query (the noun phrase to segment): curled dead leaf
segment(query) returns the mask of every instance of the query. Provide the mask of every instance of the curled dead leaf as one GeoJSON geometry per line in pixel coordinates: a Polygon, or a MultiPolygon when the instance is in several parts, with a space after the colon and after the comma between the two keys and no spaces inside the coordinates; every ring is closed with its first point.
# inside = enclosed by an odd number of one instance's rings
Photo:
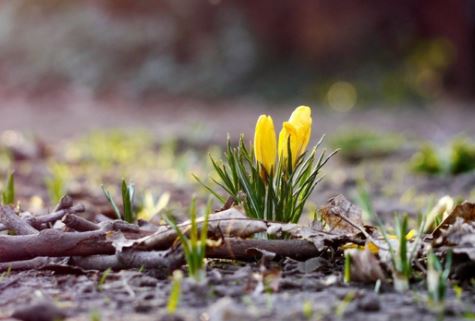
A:
{"type": "Polygon", "coordinates": [[[451,212],[435,229],[432,234],[434,239],[440,236],[442,229],[447,229],[451,225],[456,222],[457,218],[461,218],[466,222],[475,222],[475,203],[465,201],[465,202],[456,206],[451,212]]]}
{"type": "Polygon", "coordinates": [[[353,204],[340,194],[330,199],[324,207],[320,209],[321,217],[330,228],[331,231],[337,233],[360,233],[363,226],[362,215],[362,210],[357,206],[353,204]]]}
{"type": "Polygon", "coordinates": [[[367,283],[371,283],[376,281],[385,279],[385,275],[378,259],[369,249],[367,246],[364,250],[355,249],[351,249],[345,250],[345,255],[349,255],[351,260],[351,264],[350,275],[351,281],[367,283]]]}

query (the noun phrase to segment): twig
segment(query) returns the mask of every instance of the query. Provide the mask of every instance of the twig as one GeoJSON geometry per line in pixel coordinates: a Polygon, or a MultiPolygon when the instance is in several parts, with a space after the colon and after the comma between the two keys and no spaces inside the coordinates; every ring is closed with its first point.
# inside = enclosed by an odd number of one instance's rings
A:
{"type": "Polygon", "coordinates": [[[33,227],[20,218],[11,207],[7,206],[0,206],[0,219],[6,227],[8,229],[14,231],[18,235],[24,235],[37,234],[38,230],[33,227]]]}
{"type": "Polygon", "coordinates": [[[68,214],[81,213],[85,211],[85,207],[83,204],[79,204],[69,208],[61,209],[52,213],[40,216],[33,216],[28,218],[27,221],[29,224],[38,229],[44,229],[44,225],[49,223],[53,223],[58,220],[62,219],[64,216],[68,214]]]}
{"type": "Polygon", "coordinates": [[[4,263],[0,263],[0,271],[13,270],[23,270],[38,269],[52,262],[53,260],[52,258],[46,257],[36,257],[36,258],[28,260],[10,262],[4,263]]]}
{"type": "Polygon", "coordinates": [[[171,256],[169,251],[154,251],[150,252],[138,251],[126,251],[112,255],[95,255],[83,257],[72,257],[69,263],[80,267],[86,269],[105,270],[109,268],[113,270],[117,270],[135,268],[150,268],[157,269],[167,275],[173,270],[180,266],[184,263],[184,257],[179,253],[175,253],[171,256]]]}
{"type": "Polygon", "coordinates": [[[74,230],[82,232],[85,231],[90,231],[99,230],[100,226],[99,225],[92,222],[83,218],[73,214],[67,214],[67,215],[63,217],[62,222],[68,227],[74,230]]]}
{"type": "Polygon", "coordinates": [[[0,236],[0,262],[4,262],[26,260],[41,256],[55,257],[74,256],[84,256],[98,254],[111,254],[115,253],[115,249],[112,245],[111,241],[107,240],[106,235],[107,231],[101,230],[77,233],[78,232],[63,232],[53,229],[47,229],[33,235],[5,236],[0,236]]]}
{"type": "Polygon", "coordinates": [[[72,197],[68,195],[64,195],[60,200],[54,209],[53,212],[57,212],[64,209],[71,208],[73,205],[73,201],[72,197]]]}
{"type": "Polygon", "coordinates": [[[152,234],[153,232],[146,230],[148,231],[142,231],[138,225],[129,223],[121,220],[113,220],[115,221],[107,222],[102,222],[100,225],[104,227],[109,226],[111,226],[111,229],[116,231],[120,231],[134,233],[139,233],[143,232],[147,234],[148,235],[152,234]]]}
{"type": "Polygon", "coordinates": [[[255,261],[257,257],[252,255],[252,250],[258,249],[274,253],[282,257],[287,257],[298,260],[305,260],[316,256],[320,254],[314,244],[305,240],[271,240],[247,239],[228,238],[223,241],[223,244],[218,247],[209,247],[206,251],[206,257],[210,258],[229,259],[233,259],[245,261],[255,261]]]}

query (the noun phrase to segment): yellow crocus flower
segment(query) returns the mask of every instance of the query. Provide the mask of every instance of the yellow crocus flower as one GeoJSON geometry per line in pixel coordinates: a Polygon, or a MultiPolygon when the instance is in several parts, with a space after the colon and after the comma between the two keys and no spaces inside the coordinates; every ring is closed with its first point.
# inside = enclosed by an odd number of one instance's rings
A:
{"type": "Polygon", "coordinates": [[[273,122],[272,117],[267,115],[261,115],[258,119],[255,130],[254,143],[254,152],[256,160],[265,170],[265,174],[261,173],[262,178],[273,173],[277,155],[277,150],[276,135],[273,122]]]}
{"type": "Polygon", "coordinates": [[[294,111],[288,121],[283,123],[283,127],[279,135],[279,140],[278,147],[280,160],[285,162],[288,158],[288,142],[290,138],[290,148],[292,159],[292,167],[294,168],[299,157],[305,152],[309,142],[311,134],[312,123],[311,108],[307,106],[299,106],[294,111]]]}

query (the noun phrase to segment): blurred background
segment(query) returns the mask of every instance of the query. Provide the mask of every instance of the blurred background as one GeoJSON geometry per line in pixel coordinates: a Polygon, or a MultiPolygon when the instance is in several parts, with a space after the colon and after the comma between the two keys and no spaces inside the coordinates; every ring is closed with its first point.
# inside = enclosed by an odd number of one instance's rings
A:
{"type": "Polygon", "coordinates": [[[119,95],[131,100],[161,97],[191,97],[205,99],[244,97],[274,101],[305,99],[328,105],[342,111],[350,109],[356,104],[386,104],[421,103],[443,97],[471,97],[474,85],[475,3],[468,0],[394,0],[370,1],[364,0],[342,1],[318,0],[285,1],[167,0],[87,0],[81,1],[67,0],[3,1],[0,5],[0,78],[2,91],[7,94],[19,92],[24,94],[39,95],[65,90],[96,97],[119,95]]]}
{"type": "Polygon", "coordinates": [[[105,202],[100,185],[117,186],[121,176],[125,177],[150,194],[171,193],[171,200],[186,204],[193,192],[201,191],[191,176],[193,172],[204,179],[213,177],[207,153],[221,159],[227,132],[235,142],[242,132],[250,141],[258,114],[272,114],[277,130],[297,105],[308,105],[313,107],[314,141],[326,132],[325,147],[342,149],[328,166],[328,176],[311,200],[320,205],[337,192],[350,195],[359,181],[367,182],[380,210],[392,213],[394,209],[413,212],[425,206],[429,197],[436,199],[446,194],[464,198],[475,197],[475,110],[473,103],[475,84],[475,2],[467,0],[383,0],[376,1],[286,0],[202,0],[17,0],[0,2],[0,176],[4,177],[14,168],[21,199],[35,209],[38,198],[52,205],[66,192],[79,199],[93,199],[91,209],[105,202]]]}

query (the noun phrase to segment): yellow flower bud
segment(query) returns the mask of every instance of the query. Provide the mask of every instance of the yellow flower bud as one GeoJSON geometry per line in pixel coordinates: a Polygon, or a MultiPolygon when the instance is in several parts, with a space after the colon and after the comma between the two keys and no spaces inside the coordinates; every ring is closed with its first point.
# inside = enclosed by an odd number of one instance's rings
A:
{"type": "MultiPolygon", "coordinates": [[[[254,152],[256,160],[265,170],[267,175],[273,173],[277,154],[277,150],[276,135],[273,122],[272,117],[267,115],[261,115],[258,119],[255,130],[254,143],[254,152]]],[[[263,174],[262,177],[266,177],[263,174]]]]}
{"type": "Polygon", "coordinates": [[[299,106],[294,111],[288,121],[283,123],[283,127],[280,133],[278,147],[280,160],[285,162],[288,158],[288,142],[290,138],[290,150],[292,158],[292,167],[294,168],[299,157],[306,151],[310,138],[312,125],[311,108],[306,106],[299,106]]]}

